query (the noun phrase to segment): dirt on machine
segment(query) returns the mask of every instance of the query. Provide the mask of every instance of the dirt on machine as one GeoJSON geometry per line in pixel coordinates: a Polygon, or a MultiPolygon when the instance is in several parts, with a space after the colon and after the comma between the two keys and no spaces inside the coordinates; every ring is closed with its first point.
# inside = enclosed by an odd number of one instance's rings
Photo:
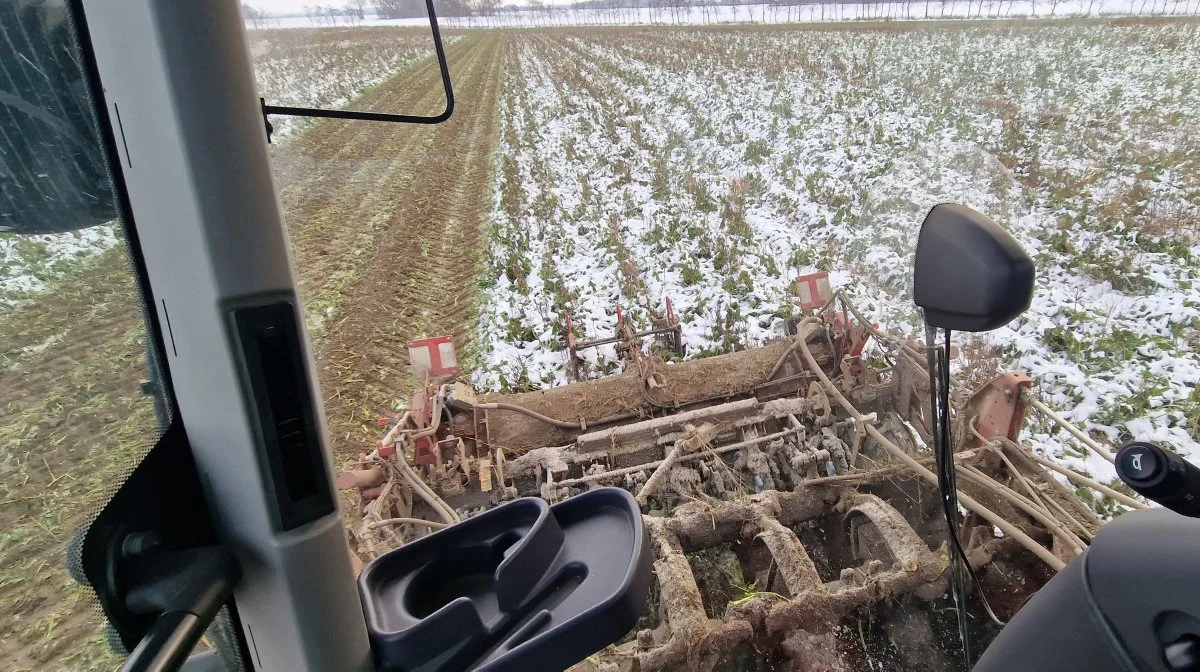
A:
{"type": "MultiPolygon", "coordinates": [[[[576,667],[582,670],[961,670],[962,656],[948,584],[950,554],[929,441],[932,421],[925,344],[880,330],[844,294],[831,292],[824,273],[798,279],[796,316],[776,340],[748,350],[679,362],[652,352],[683,354],[682,332],[669,301],[657,323],[641,331],[622,313],[611,339],[576,342],[569,320],[564,335],[571,384],[519,394],[479,394],[461,379],[449,337],[410,342],[410,360],[421,384],[408,409],[388,420],[375,447],[339,478],[339,486],[359,491],[361,518],[352,532],[363,561],[517,497],[539,497],[553,503],[597,487],[624,487],[641,503],[653,547],[655,582],[636,632],[576,667]],[[624,370],[586,381],[580,351],[599,344],[616,344],[624,370]]],[[[1007,371],[957,399],[952,420],[960,504],[965,509],[958,535],[991,606],[1003,620],[1086,546],[1103,521],[1073,490],[1084,485],[1133,508],[1143,504],[1037,455],[1018,441],[1029,409],[1046,408],[1033,394],[1029,376],[1007,371]]],[[[1000,628],[970,601],[972,629],[982,647],[1000,628]]]]}

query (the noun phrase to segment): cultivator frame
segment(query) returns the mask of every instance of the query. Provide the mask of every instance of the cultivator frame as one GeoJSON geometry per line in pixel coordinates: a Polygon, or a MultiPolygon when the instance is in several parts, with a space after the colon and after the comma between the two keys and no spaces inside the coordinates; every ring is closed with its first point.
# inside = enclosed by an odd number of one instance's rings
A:
{"type": "MultiPolygon", "coordinates": [[[[912,511],[906,500],[938,503],[931,455],[921,450],[930,433],[924,345],[887,333],[865,319],[846,295],[837,292],[823,307],[796,321],[794,335],[755,349],[668,365],[641,350],[640,338],[682,333],[669,302],[663,327],[637,333],[619,311],[616,337],[575,344],[567,321],[569,352],[606,343],[626,343],[630,366],[623,373],[537,392],[479,397],[463,382],[427,383],[414,405],[340,483],[361,490],[362,523],[355,534],[366,558],[516,497],[535,496],[555,502],[601,485],[630,489],[647,512],[661,602],[658,627],[643,629],[635,639],[598,657],[598,667],[633,660],[647,672],[688,663],[707,669],[744,647],[773,653],[790,670],[840,670],[835,664],[811,652],[849,646],[832,625],[851,612],[894,607],[900,600],[935,600],[945,591],[945,521],[930,511],[912,511]],[[710,619],[685,555],[732,542],[764,545],[775,575],[762,577],[764,588],[710,619]],[[815,569],[813,547],[796,535],[799,528],[834,519],[849,534],[852,562],[825,576],[815,569]]],[[[1100,525],[1098,517],[1046,471],[1048,467],[1132,507],[1142,504],[1048,461],[1017,443],[1029,407],[1040,407],[1027,376],[1010,371],[982,386],[958,408],[955,425],[960,501],[969,512],[959,533],[971,563],[980,569],[1002,557],[1032,591],[1084,549],[1100,525]]],[[[903,619],[925,618],[913,611],[903,619]]]]}
{"type": "Polygon", "coordinates": [[[843,670],[834,628],[846,614],[910,595],[929,601],[945,594],[947,558],[930,550],[902,513],[877,496],[834,486],[791,492],[772,491],[709,508],[692,505],[681,507],[669,518],[647,518],[658,584],[658,626],[637,632],[636,646],[607,650],[598,660],[634,658],[638,669],[648,672],[689,664],[704,670],[726,660],[739,646],[778,649],[788,661],[787,670],[843,670]],[[713,605],[706,605],[688,554],[737,541],[753,545],[748,555],[767,567],[753,580],[764,588],[725,606],[723,618],[709,618],[713,605]],[[824,576],[794,528],[830,518],[845,529],[850,553],[857,560],[852,566],[835,567],[836,576],[824,576]],[[703,642],[702,650],[696,651],[696,642],[703,642]]]}
{"type": "Polygon", "coordinates": [[[681,360],[686,354],[686,347],[683,340],[682,329],[675,313],[671,299],[666,296],[663,317],[656,319],[652,317],[652,322],[660,322],[650,329],[637,332],[619,304],[615,306],[616,324],[614,335],[609,337],[578,342],[574,334],[573,320],[570,311],[565,312],[564,334],[567,346],[568,362],[567,370],[570,380],[575,381],[583,380],[583,367],[584,361],[579,355],[579,351],[615,343],[619,359],[623,362],[644,357],[642,338],[656,337],[661,347],[681,360]]]}

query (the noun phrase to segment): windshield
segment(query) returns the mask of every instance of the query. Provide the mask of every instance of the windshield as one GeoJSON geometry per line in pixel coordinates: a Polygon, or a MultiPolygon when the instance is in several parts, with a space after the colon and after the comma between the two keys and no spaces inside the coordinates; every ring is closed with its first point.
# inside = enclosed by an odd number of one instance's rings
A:
{"type": "MultiPolygon", "coordinates": [[[[1200,297],[1194,272],[1200,219],[1200,6],[1187,0],[1078,0],[724,4],[701,2],[438,2],[457,107],[446,123],[417,125],[271,115],[271,154],[354,556],[359,563],[523,495],[558,502],[597,486],[619,486],[638,496],[655,548],[655,581],[635,631],[582,663],[583,669],[741,669],[964,670],[1033,592],[1086,547],[1104,521],[1145,504],[1117,479],[1111,456],[1127,440],[1150,440],[1198,461],[1200,297]],[[961,203],[999,224],[1035,262],[1031,307],[998,330],[952,335],[950,424],[961,507],[948,525],[938,495],[925,327],[913,299],[913,262],[923,219],[938,203],[961,203]],[[952,580],[953,531],[975,576],[961,622],[952,580]]],[[[16,668],[109,669],[115,664],[100,618],[63,566],[72,533],[150,447],[157,423],[139,300],[109,184],[84,162],[78,172],[104,183],[77,204],[5,187],[2,217],[52,212],[67,233],[0,232],[0,449],[6,529],[0,536],[0,631],[16,668]]],[[[259,91],[266,105],[437,115],[446,104],[423,3],[376,0],[329,6],[266,0],[242,7],[259,91]]],[[[8,60],[0,68],[0,101],[29,99],[45,64],[8,60]]],[[[31,136],[28,110],[11,103],[0,142],[31,136]]],[[[17,176],[14,157],[48,154],[57,142],[4,151],[2,168],[17,176]]],[[[24,23],[3,33],[18,53],[34,33],[24,23]]]]}
{"type": "MultiPolygon", "coordinates": [[[[777,643],[802,627],[846,669],[961,669],[966,665],[947,577],[901,588],[893,605],[854,595],[899,562],[948,564],[947,528],[930,475],[900,461],[899,451],[932,470],[923,327],[912,295],[913,258],[922,219],[936,203],[963,203],[1001,224],[1035,261],[1037,289],[1028,312],[994,332],[953,337],[954,447],[965,455],[958,488],[975,501],[955,525],[991,609],[1006,619],[1110,517],[1135,504],[1114,473],[1110,454],[1131,438],[1159,441],[1184,455],[1195,454],[1197,298],[1191,263],[1200,208],[1197,141],[1200,35],[1191,21],[1077,18],[1115,10],[1105,5],[938,3],[596,6],[541,5],[442,12],[459,109],[449,123],[430,129],[322,121],[275,144],[273,154],[317,354],[335,458],[370,486],[382,446],[437,421],[438,383],[456,376],[486,402],[519,405],[523,412],[448,412],[436,447],[400,441],[396,447],[458,516],[472,515],[520,493],[558,500],[599,484],[645,491],[645,512],[672,520],[661,542],[686,558],[686,577],[672,570],[670,550],[656,552],[658,579],[637,634],[601,656],[657,669],[676,661],[674,627],[702,604],[721,669],[742,669],[794,656],[783,643],[757,649],[732,633],[742,621],[777,643]],[[677,531],[712,521],[751,494],[776,491],[784,513],[702,541],[677,531]],[[815,590],[846,597],[816,601],[824,615],[811,622],[779,602],[802,601],[815,590]],[[456,347],[456,369],[429,374],[432,341],[456,347]],[[788,513],[808,492],[842,504],[788,513]],[[879,533],[891,511],[903,517],[912,533],[879,533]],[[882,441],[852,418],[871,413],[882,441]],[[810,354],[829,380],[813,375],[810,354]],[[1013,525],[996,525],[978,507],[1013,525]],[[728,404],[754,402],[755,413],[728,404]]],[[[433,528],[374,526],[397,515],[443,519],[445,510],[411,493],[395,498],[366,487],[346,492],[355,544],[365,560],[433,528]]],[[[381,13],[349,29],[326,26],[314,15],[278,18],[278,28],[251,31],[252,45],[309,41],[333,60],[394,30],[394,46],[406,39],[381,13]],[[335,45],[325,35],[361,35],[335,45]]],[[[437,105],[435,63],[429,59],[396,62],[389,78],[363,84],[366,101],[402,92],[425,114],[437,105]]],[[[966,625],[972,660],[998,630],[973,588],[966,625]]],[[[259,85],[283,100],[294,93],[274,73],[305,64],[259,60],[259,85]]],[[[1181,4],[1142,8],[1147,14],[1189,11],[1181,4]]]]}
{"type": "Polygon", "coordinates": [[[71,14],[57,2],[0,3],[0,500],[0,654],[7,670],[113,670],[125,657],[115,632],[106,624],[94,592],[84,582],[81,555],[83,532],[153,445],[169,419],[169,411],[131,251],[128,224],[118,213],[119,192],[111,179],[93,103],[87,93],[85,58],[77,41],[71,14]]]}

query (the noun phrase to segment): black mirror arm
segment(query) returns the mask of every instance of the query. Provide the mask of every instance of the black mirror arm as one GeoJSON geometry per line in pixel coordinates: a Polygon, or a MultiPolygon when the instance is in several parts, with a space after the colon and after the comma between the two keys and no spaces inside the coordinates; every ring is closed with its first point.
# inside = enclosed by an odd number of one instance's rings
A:
{"type": "Polygon", "coordinates": [[[267,105],[264,100],[260,99],[268,141],[270,141],[273,128],[268,119],[269,115],[301,116],[310,117],[420,124],[437,124],[448,120],[453,114],[455,103],[453,89],[444,47],[434,7],[433,0],[425,0],[445,97],[445,106],[442,112],[432,116],[380,113],[345,110],[334,110],[315,108],[267,105]]]}
{"type": "Polygon", "coordinates": [[[123,672],[164,672],[180,668],[223,604],[227,602],[241,574],[239,565],[225,547],[213,546],[182,551],[154,553],[139,563],[139,575],[147,578],[128,592],[125,605],[135,613],[161,613],[130,655],[122,668],[123,672]]]}

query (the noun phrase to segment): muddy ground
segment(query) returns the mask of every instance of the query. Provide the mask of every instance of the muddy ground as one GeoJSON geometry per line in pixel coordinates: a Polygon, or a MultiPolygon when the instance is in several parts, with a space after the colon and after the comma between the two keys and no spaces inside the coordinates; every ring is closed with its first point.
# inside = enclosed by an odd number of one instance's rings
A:
{"type": "MultiPolygon", "coordinates": [[[[272,151],[301,291],[311,323],[336,462],[344,462],[373,437],[373,422],[408,385],[405,341],[418,335],[452,333],[461,344],[467,335],[481,241],[480,226],[488,210],[490,157],[496,143],[504,35],[473,33],[447,47],[458,104],[453,120],[436,127],[322,120],[272,151]]],[[[0,578],[0,657],[6,670],[113,669],[119,661],[105,646],[98,613],[86,592],[70,579],[63,564],[71,533],[96,510],[154,442],[154,410],[139,386],[146,376],[138,297],[120,249],[90,260],[48,294],[0,318],[0,578]]],[[[365,93],[366,108],[430,114],[440,111],[443,100],[436,64],[427,60],[365,93]]]]}

